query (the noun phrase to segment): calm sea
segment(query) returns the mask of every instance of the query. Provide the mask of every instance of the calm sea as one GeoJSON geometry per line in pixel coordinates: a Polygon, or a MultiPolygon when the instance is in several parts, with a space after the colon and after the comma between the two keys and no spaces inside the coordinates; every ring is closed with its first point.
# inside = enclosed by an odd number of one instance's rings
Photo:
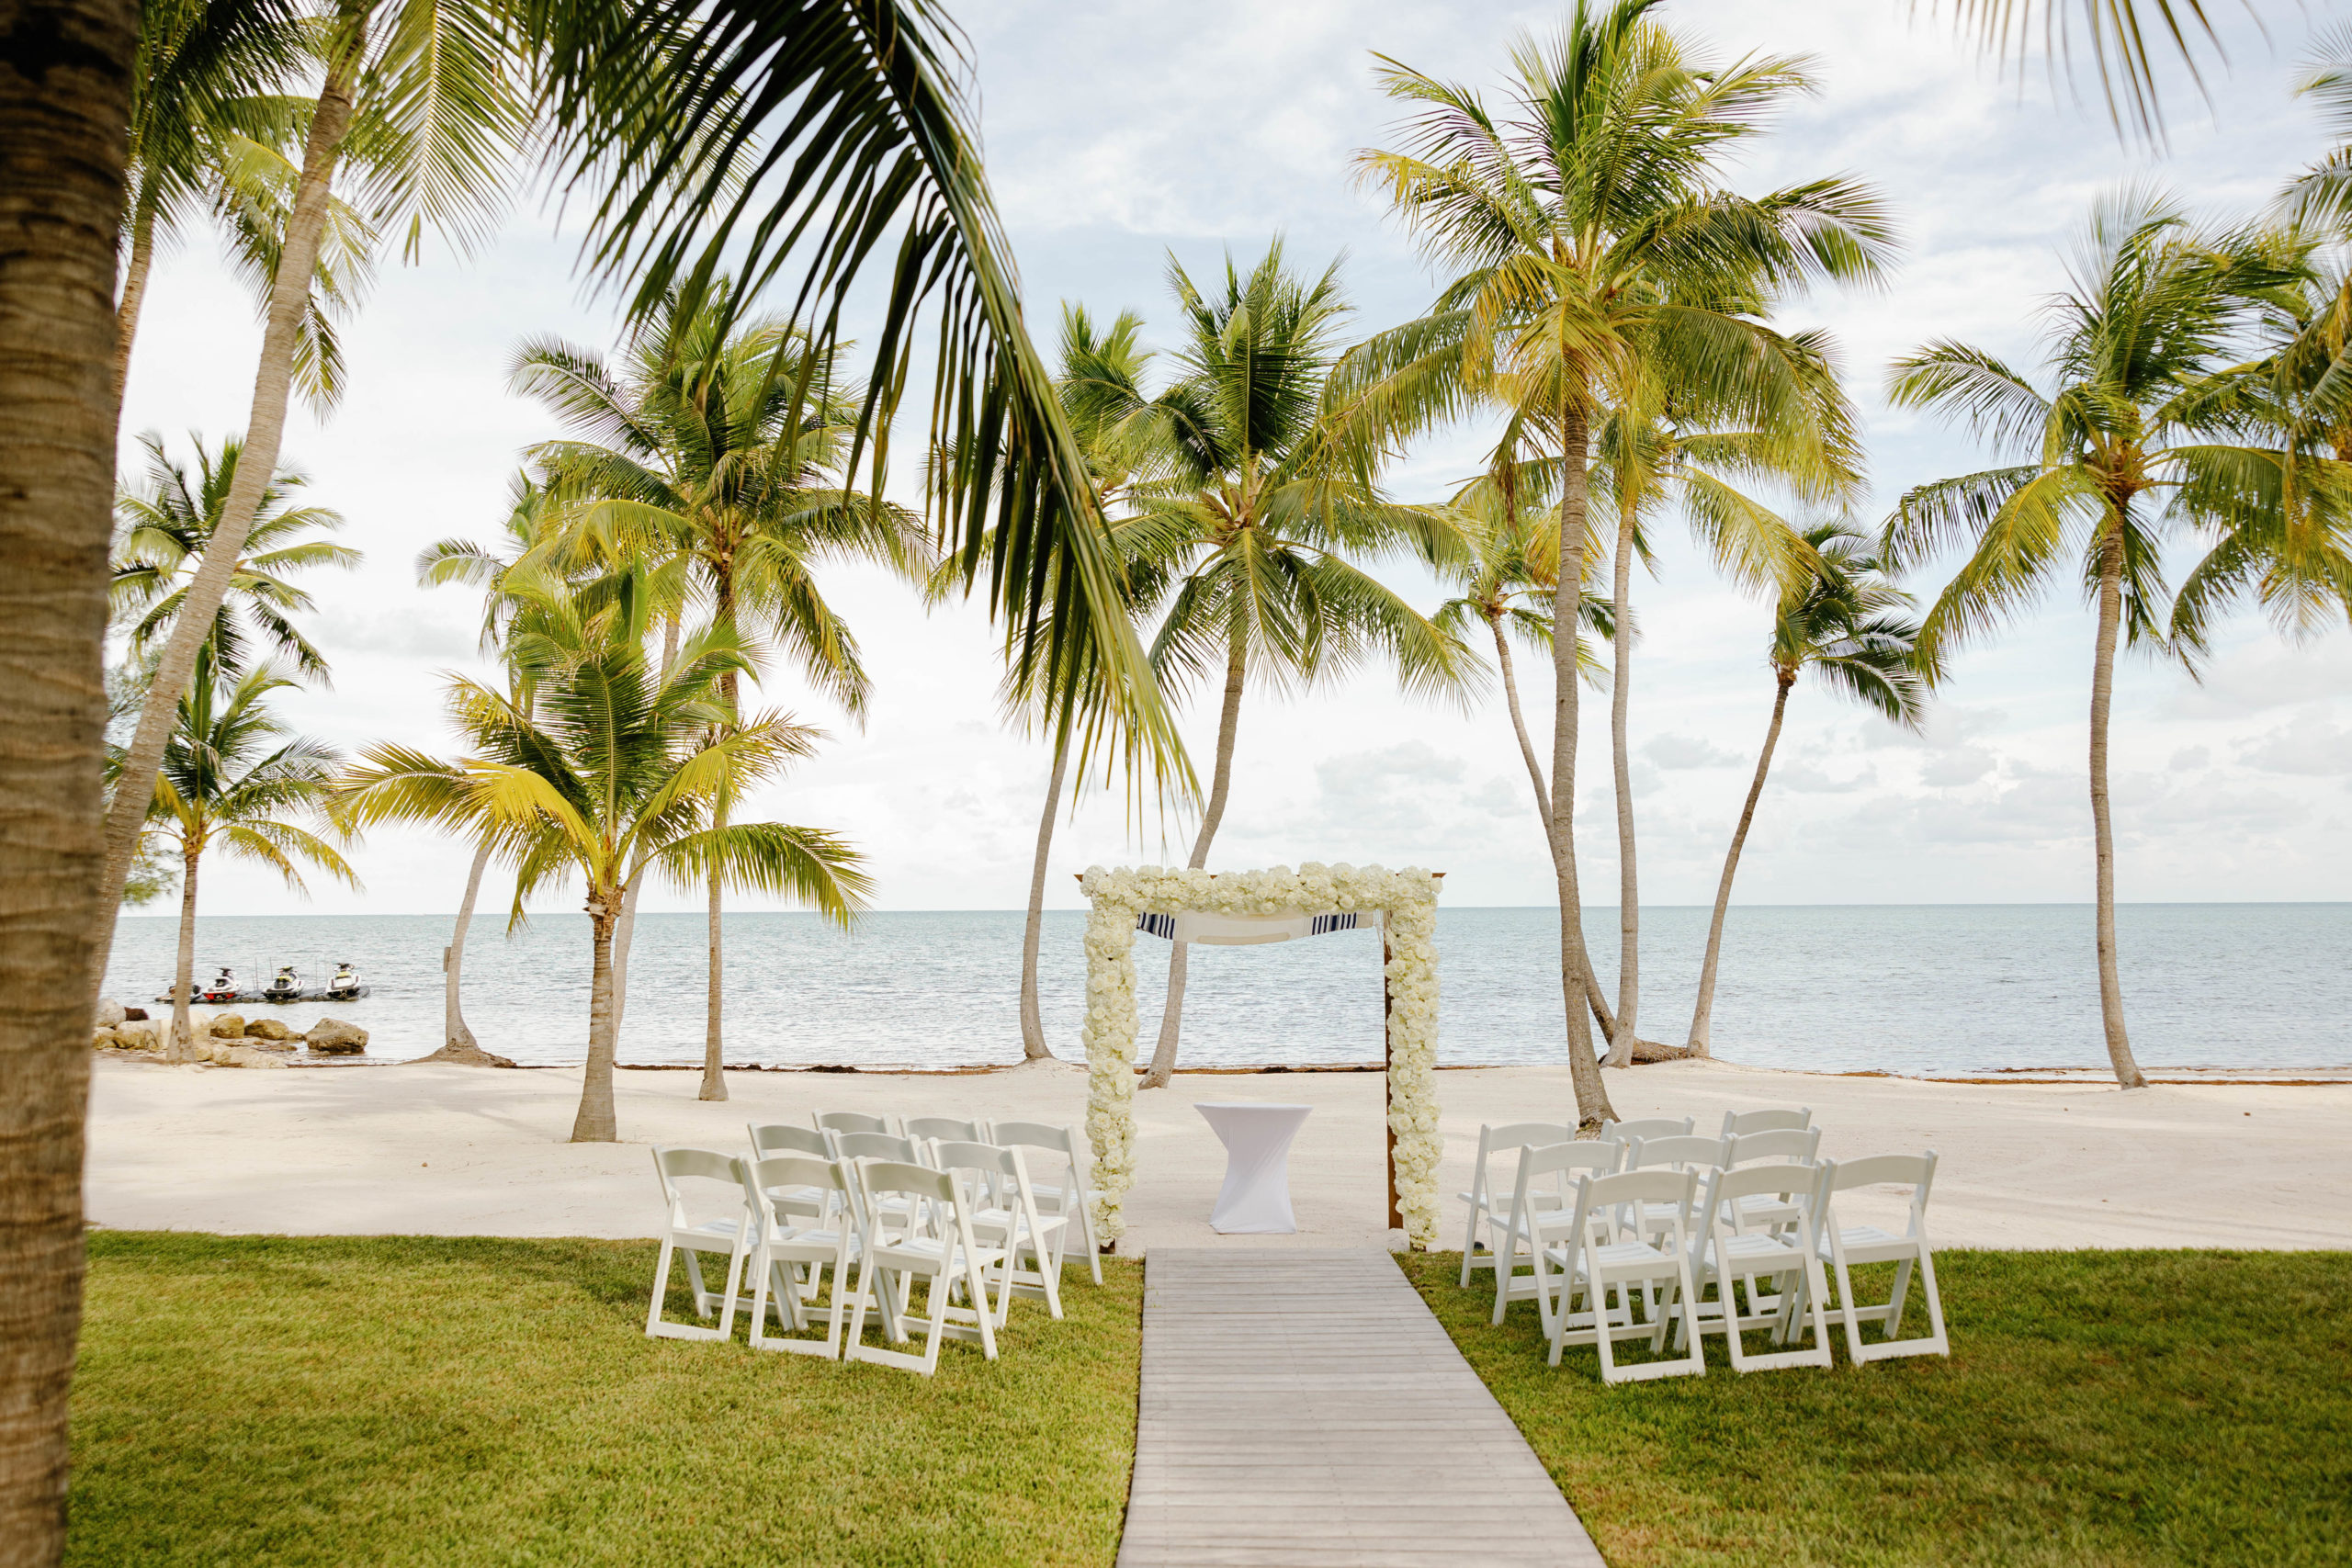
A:
{"type": "MultiPolygon", "coordinates": [[[[1738,907],[1728,921],[1713,1030],[1717,1056],[1754,1065],[1917,1074],[2103,1064],[2088,906],[1738,907]]],[[[878,913],[846,936],[803,914],[735,914],[726,919],[729,1063],[941,1066],[1018,1061],[1020,913],[878,913]]],[[[2153,1066],[2342,1066],[2352,1064],[2352,904],[2125,905],[2118,914],[2128,1015],[2140,1061],[2153,1066]]],[[[1381,1055],[1378,937],[1365,931],[1259,947],[1193,950],[1182,1060],[1194,1065],[1353,1062],[1381,1055]]],[[[200,918],[199,981],[228,962],[248,986],[290,961],[314,978],[346,958],[363,964],[374,994],[357,1003],[283,1010],[298,1029],[326,1010],[370,1029],[377,1059],[424,1053],[440,1043],[443,916],[200,918]]],[[[1564,1055],[1555,913],[1541,908],[1442,908],[1439,917],[1444,1061],[1461,1064],[1558,1062],[1564,1055]]],[[[496,918],[477,920],[468,952],[466,1016],[483,1045],[526,1063],[577,1062],[585,1053],[589,948],[585,916],[549,914],[508,937],[496,918]]],[[[704,1036],[704,917],[683,913],[639,919],[620,1060],[698,1062],[704,1036]]],[[[1708,910],[1663,906],[1645,910],[1643,1036],[1678,1043],[1686,1036],[1708,910]]],[[[1083,986],[1082,911],[1046,916],[1041,980],[1045,1022],[1056,1053],[1076,1058],[1083,986]]],[[[176,918],[125,916],[115,944],[107,994],[143,1005],[169,987],[176,918]]],[[[1157,1036],[1168,946],[1140,936],[1144,1052],[1157,1036]]],[[[1588,938],[1605,977],[1614,975],[1616,910],[1588,909],[1588,938]]]]}

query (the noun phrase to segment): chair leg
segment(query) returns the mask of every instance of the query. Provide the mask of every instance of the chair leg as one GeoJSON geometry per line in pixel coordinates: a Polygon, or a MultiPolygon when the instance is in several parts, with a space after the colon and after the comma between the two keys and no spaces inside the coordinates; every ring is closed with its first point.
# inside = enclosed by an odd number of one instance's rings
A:
{"type": "Polygon", "coordinates": [[[666,1285],[673,1263],[675,1247],[673,1242],[665,1239],[661,1246],[656,1279],[653,1285],[646,1328],[647,1337],[657,1337],[666,1293],[666,1285]]]}
{"type": "Polygon", "coordinates": [[[1886,1317],[1883,1328],[1883,1339],[1892,1340],[1897,1337],[1914,1268],[1913,1260],[1905,1258],[1898,1264],[1886,1317]]]}
{"type": "Polygon", "coordinates": [[[707,1318],[711,1315],[709,1298],[699,1265],[699,1252],[689,1247],[684,1254],[690,1282],[694,1292],[697,1316],[707,1318]]]}

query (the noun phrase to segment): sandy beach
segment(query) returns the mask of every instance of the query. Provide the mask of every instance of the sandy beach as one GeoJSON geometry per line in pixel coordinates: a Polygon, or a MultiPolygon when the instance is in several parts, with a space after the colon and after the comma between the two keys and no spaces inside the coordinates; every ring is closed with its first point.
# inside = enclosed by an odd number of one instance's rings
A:
{"type": "MultiPolygon", "coordinates": [[[[238,1233],[648,1236],[662,1216],[647,1148],[657,1143],[741,1150],[747,1120],[805,1122],[817,1109],[1082,1122],[1085,1074],[1062,1063],[958,1076],[734,1072],[728,1103],[699,1102],[694,1072],[622,1070],[615,1077],[622,1145],[566,1143],[580,1089],[577,1069],[505,1071],[428,1066],[260,1072],[107,1059],[96,1063],[87,1172],[88,1214],[103,1226],[238,1233]]],[[[1939,1246],[1998,1247],[2352,1247],[2352,1084],[2164,1084],[2130,1095],[2093,1080],[1984,1084],[1792,1073],[1711,1062],[1665,1064],[1606,1075],[1620,1115],[1691,1114],[1710,1133],[1726,1109],[1811,1105],[1829,1158],[1934,1148],[1941,1156],[1929,1221],[1939,1246]]],[[[1382,1077],[1373,1073],[1182,1074],[1170,1090],[1136,1096],[1141,1158],[1123,1253],[1219,1241],[1206,1224],[1225,1156],[1193,1102],[1224,1100],[1313,1105],[1289,1161],[1299,1246],[1401,1243],[1385,1225],[1382,1077]]],[[[1443,1072],[1447,1247],[1458,1244],[1460,1211],[1449,1194],[1466,1185],[1481,1122],[1574,1117],[1565,1068],[1512,1067],[1443,1072]]]]}

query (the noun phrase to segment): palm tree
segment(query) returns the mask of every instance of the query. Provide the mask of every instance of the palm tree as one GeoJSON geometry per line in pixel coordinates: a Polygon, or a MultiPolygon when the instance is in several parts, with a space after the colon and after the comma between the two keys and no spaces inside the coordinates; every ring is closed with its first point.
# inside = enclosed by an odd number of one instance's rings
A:
{"type": "Polygon", "coordinates": [[[1913,601],[1888,578],[1861,535],[1838,522],[1808,528],[1803,536],[1815,563],[1799,587],[1781,591],[1776,605],[1768,660],[1776,683],[1771,716],[1750,785],[1725,857],[1715,900],[1687,1046],[1692,1055],[1711,1055],[1710,1021],[1724,928],[1736,871],[1774,753],[1791,692],[1807,669],[1831,690],[1865,704],[1905,728],[1917,728],[1924,710],[1927,682],[1912,661],[1919,626],[1905,612],[1913,601]]]}
{"type": "MultiPolygon", "coordinates": [[[[1758,350],[1760,325],[1736,301],[1775,296],[1818,278],[1868,278],[1878,269],[1890,232],[1874,196],[1848,180],[1818,180],[1751,199],[1710,183],[1719,151],[1753,132],[1776,102],[1809,85],[1797,62],[1751,58],[1717,69],[1647,17],[1656,0],[1620,0],[1601,11],[1580,0],[1568,24],[1549,45],[1524,37],[1514,49],[1510,111],[1498,117],[1478,95],[1384,59],[1383,80],[1391,96],[1416,107],[1407,151],[1360,152],[1360,176],[1385,192],[1437,264],[1459,269],[1427,316],[1365,346],[1351,382],[1391,440],[1483,404],[1504,412],[1498,465],[1542,452],[1563,463],[1555,581],[1584,581],[1594,423],[1650,385],[1689,387],[1709,418],[1769,417],[1783,365],[1758,350]]],[[[1573,830],[1578,700],[1572,641],[1556,640],[1550,847],[1561,908],[1561,978],[1580,1122],[1590,1124],[1611,1116],[1580,996],[1590,960],[1584,947],[1573,830]]],[[[1618,1041],[1633,1032],[1620,1008],[1618,1041]]]]}
{"type": "MultiPolygon", "coordinates": [[[[303,31],[318,49],[323,81],[309,114],[300,166],[275,242],[254,260],[269,276],[268,300],[244,439],[248,457],[225,498],[209,543],[186,590],[188,613],[164,645],[153,686],[127,752],[125,776],[140,779],[158,762],[175,704],[189,681],[198,645],[229,588],[279,454],[290,392],[308,344],[316,360],[320,321],[311,292],[334,214],[334,185],[340,171],[356,175],[359,210],[372,229],[402,231],[405,249],[413,256],[428,225],[460,245],[482,234],[500,204],[507,169],[524,141],[531,117],[520,94],[525,74],[508,42],[515,36],[505,11],[454,0],[336,0],[303,31]]],[[[134,854],[143,806],[135,790],[107,806],[105,894],[110,905],[134,854]]],[[[110,919],[100,945],[110,944],[110,919]]]]}
{"type": "Polygon", "coordinates": [[[450,762],[390,744],[367,749],[341,789],[341,805],[354,821],[422,820],[472,833],[510,834],[517,848],[516,917],[530,895],[577,874],[585,884],[594,945],[588,1059],[572,1141],[614,1141],[614,934],[626,893],[650,872],[692,887],[717,874],[736,886],[797,897],[846,925],[869,888],[855,851],[831,832],[770,822],[716,823],[721,804],[812,750],[818,734],[773,713],[741,716],[719,694],[722,676],[754,671],[739,636],[715,627],[686,636],[672,663],[656,671],[646,656],[644,606],[553,593],[510,638],[509,658],[526,667],[537,701],[527,711],[508,694],[463,678],[451,682],[451,716],[472,742],[472,754],[450,762]]]}
{"type": "Polygon", "coordinates": [[[235,677],[219,664],[209,642],[199,651],[196,683],[179,705],[180,718],[151,795],[149,837],[177,851],[181,865],[181,918],[174,989],[170,1061],[191,1060],[194,1039],[190,1021],[199,863],[207,850],[270,866],[298,891],[305,889],[295,862],[303,860],[355,888],[358,880],[334,847],[296,820],[320,815],[339,757],[331,748],[294,735],[267,709],[267,697],[296,683],[266,665],[235,677]]]}
{"type": "MultiPolygon", "coordinates": [[[[838,472],[854,435],[857,390],[839,384],[838,350],[824,364],[807,358],[808,342],[778,319],[741,321],[725,279],[695,308],[673,294],[631,342],[627,369],[617,376],[593,353],[555,340],[531,340],[518,354],[511,382],[594,440],[544,442],[532,452],[560,515],[549,544],[559,556],[673,559],[684,568],[676,585],[708,602],[715,628],[757,636],[785,650],[799,673],[862,723],[869,689],[854,639],[822,595],[814,570],[824,560],[870,559],[919,581],[932,563],[920,520],[901,508],[845,488],[838,472]]],[[[722,882],[715,874],[708,884],[706,1060],[700,1099],[723,1101],[722,882]]],[[[720,702],[731,710],[740,702],[734,671],[719,674],[720,702]]]]}
{"type": "Polygon", "coordinates": [[[2109,723],[2117,642],[2163,651],[2166,612],[2159,539],[2167,515],[2150,512],[2151,491],[2245,509],[2215,475],[2263,462],[2263,454],[2226,440],[2232,399],[2214,386],[2257,305],[2291,302],[2302,264],[2272,243],[2199,235],[2168,203],[2146,192],[2127,191],[2097,206],[2069,270],[2071,288],[2050,300],[2043,354],[2052,386],[2047,393],[1989,352],[1953,342],[1936,343],[1894,364],[1889,394],[1897,406],[1932,409],[2017,458],[2009,465],[1917,487],[1905,494],[1885,526],[1887,569],[1899,571],[1954,545],[1973,551],[1924,617],[1917,650],[1922,669],[1939,671],[1950,652],[2024,608],[2057,580],[2084,581],[2098,608],[2089,716],[2088,769],[2096,863],[2096,937],[2105,1042],[2117,1079],[2126,1089],[2144,1087],[2127,1033],[2115,942],[2113,838],[2108,779],[2109,723]]]}
{"type": "MultiPolygon", "coordinates": [[[[130,619],[126,637],[133,658],[148,658],[172,631],[187,601],[187,583],[215,534],[242,456],[243,442],[227,436],[213,452],[194,433],[195,469],[171,459],[160,434],[150,432],[140,438],[148,461],[144,488],[124,491],[117,506],[122,527],[111,589],[118,614],[130,619]]],[[[273,483],[266,487],[230,586],[214,615],[207,645],[220,674],[234,679],[247,668],[247,645],[257,638],[308,679],[326,682],[327,661],[288,616],[314,607],[309,594],[288,580],[291,574],[324,567],[354,569],[362,559],[359,550],[315,536],[340,531],[345,519],[332,509],[291,504],[309,479],[292,465],[281,465],[273,483]]]]}
{"type": "MultiPolygon", "coordinates": [[[[1287,272],[1278,240],[1246,275],[1227,258],[1221,289],[1204,294],[1171,257],[1170,282],[1188,330],[1176,383],[1147,401],[1137,387],[1102,388],[1103,418],[1147,432],[1166,465],[1166,476],[1133,488],[1138,556],[1169,562],[1172,594],[1151,649],[1159,679],[1182,684],[1223,675],[1214,777],[1188,863],[1203,867],[1227,803],[1241,699],[1251,678],[1278,692],[1302,688],[1380,653],[1393,661],[1408,692],[1439,692],[1460,682],[1476,657],[1347,558],[1410,545],[1437,563],[1464,553],[1442,515],[1385,502],[1372,482],[1378,454],[1355,442],[1347,410],[1326,395],[1338,324],[1346,309],[1334,265],[1310,282],[1287,272]]],[[[1187,967],[1187,944],[1173,944],[1163,1022],[1144,1088],[1165,1087],[1175,1067],[1187,967]]]]}

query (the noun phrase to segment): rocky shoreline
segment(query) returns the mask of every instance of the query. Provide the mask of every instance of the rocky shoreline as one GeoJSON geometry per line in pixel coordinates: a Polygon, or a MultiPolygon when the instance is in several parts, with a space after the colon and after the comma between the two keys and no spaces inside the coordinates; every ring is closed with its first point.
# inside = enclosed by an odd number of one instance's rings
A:
{"type": "Polygon", "coordinates": [[[248,1019],[235,1012],[190,1010],[194,1039],[174,1051],[167,1019],[152,1018],[146,1011],[108,1000],[101,1002],[94,1023],[93,1046],[97,1051],[142,1055],[158,1059],[254,1068],[285,1068],[300,1049],[318,1058],[364,1055],[369,1036],[366,1028],[324,1016],[300,1034],[274,1017],[248,1019]]]}

